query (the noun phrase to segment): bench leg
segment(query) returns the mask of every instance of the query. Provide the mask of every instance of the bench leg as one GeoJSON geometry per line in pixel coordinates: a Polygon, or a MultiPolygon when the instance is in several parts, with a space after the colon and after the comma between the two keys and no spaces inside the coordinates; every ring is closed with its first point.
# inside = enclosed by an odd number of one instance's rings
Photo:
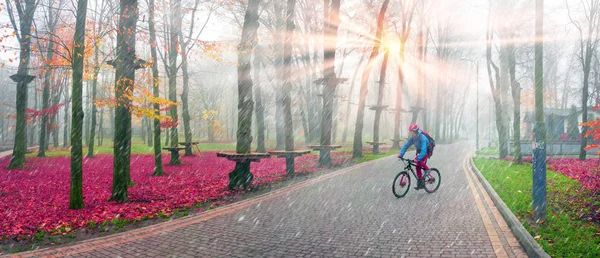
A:
{"type": "Polygon", "coordinates": [[[171,160],[169,164],[172,165],[180,165],[181,163],[179,155],[179,152],[177,151],[171,151],[171,160]]]}
{"type": "Polygon", "coordinates": [[[253,175],[250,171],[250,161],[245,162],[236,162],[236,166],[234,170],[229,173],[229,183],[228,187],[232,190],[238,188],[246,188],[250,187],[253,179],[253,175]]]}
{"type": "Polygon", "coordinates": [[[293,175],[295,171],[294,172],[295,164],[294,160],[295,160],[293,156],[290,156],[286,157],[286,171],[287,175],[293,175]]]}
{"type": "Polygon", "coordinates": [[[183,155],[188,156],[195,156],[193,155],[192,146],[190,145],[186,145],[185,148],[185,154],[183,155]]]}
{"type": "Polygon", "coordinates": [[[333,166],[331,159],[330,152],[330,150],[320,150],[320,155],[318,165],[320,167],[326,167],[328,168],[333,166]]]}

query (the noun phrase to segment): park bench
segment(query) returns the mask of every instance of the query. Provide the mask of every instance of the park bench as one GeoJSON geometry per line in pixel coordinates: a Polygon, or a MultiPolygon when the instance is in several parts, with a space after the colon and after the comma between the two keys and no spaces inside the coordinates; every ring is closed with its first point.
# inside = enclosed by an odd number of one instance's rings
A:
{"type": "Polygon", "coordinates": [[[177,165],[181,164],[180,158],[179,151],[186,149],[182,147],[165,147],[164,150],[166,150],[170,151],[171,155],[171,160],[169,164],[172,165],[177,165]]]}
{"type": "Polygon", "coordinates": [[[271,157],[271,155],[267,153],[229,153],[221,152],[217,153],[217,157],[225,158],[228,160],[236,162],[236,166],[233,171],[229,172],[229,189],[233,189],[239,187],[246,188],[250,186],[254,176],[250,172],[250,162],[258,162],[262,159],[271,157]]]}
{"type": "Polygon", "coordinates": [[[292,175],[295,171],[295,164],[294,159],[297,157],[307,154],[311,152],[310,150],[297,150],[295,151],[269,151],[269,154],[277,156],[277,158],[285,158],[286,160],[286,172],[288,175],[292,175]]]}
{"type": "Polygon", "coordinates": [[[179,142],[180,145],[185,146],[185,148],[192,148],[193,151],[195,151],[199,153],[201,151],[198,145],[199,145],[199,142],[179,142]]]}

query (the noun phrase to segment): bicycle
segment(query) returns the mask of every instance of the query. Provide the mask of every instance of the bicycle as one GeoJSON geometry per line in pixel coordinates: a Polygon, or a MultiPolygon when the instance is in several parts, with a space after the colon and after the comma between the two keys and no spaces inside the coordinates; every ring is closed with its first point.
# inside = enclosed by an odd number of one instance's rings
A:
{"type": "MultiPolygon", "coordinates": [[[[412,172],[413,176],[417,179],[416,171],[412,168],[417,166],[414,161],[407,159],[399,158],[407,164],[403,171],[399,172],[394,179],[392,187],[393,194],[398,198],[402,198],[407,194],[409,189],[411,185],[411,179],[410,175],[408,171],[412,172]]],[[[440,187],[441,177],[438,169],[434,168],[430,168],[429,172],[425,171],[425,170],[422,166],[421,168],[424,174],[423,176],[425,179],[424,184],[425,184],[423,189],[428,193],[434,193],[440,187]]]]}

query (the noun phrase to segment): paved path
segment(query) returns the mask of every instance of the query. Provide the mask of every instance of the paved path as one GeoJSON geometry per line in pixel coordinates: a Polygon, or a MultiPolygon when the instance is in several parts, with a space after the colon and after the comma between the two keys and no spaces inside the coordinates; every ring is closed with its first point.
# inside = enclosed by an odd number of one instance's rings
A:
{"type": "Polygon", "coordinates": [[[404,198],[396,199],[391,192],[391,183],[401,164],[394,156],[342,170],[255,198],[220,208],[198,215],[60,248],[24,253],[20,256],[127,257],[349,257],[357,256],[380,257],[525,257],[524,253],[478,181],[468,168],[466,161],[473,147],[467,143],[439,146],[429,165],[440,169],[443,183],[435,194],[412,190],[404,198]]]}

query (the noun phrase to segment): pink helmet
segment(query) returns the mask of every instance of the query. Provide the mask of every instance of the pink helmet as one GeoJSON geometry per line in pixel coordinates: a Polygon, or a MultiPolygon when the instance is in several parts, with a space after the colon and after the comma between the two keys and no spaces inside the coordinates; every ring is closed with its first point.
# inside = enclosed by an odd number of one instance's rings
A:
{"type": "Polygon", "coordinates": [[[419,130],[419,128],[418,124],[411,124],[409,127],[409,131],[415,131],[415,132],[419,130]]]}

